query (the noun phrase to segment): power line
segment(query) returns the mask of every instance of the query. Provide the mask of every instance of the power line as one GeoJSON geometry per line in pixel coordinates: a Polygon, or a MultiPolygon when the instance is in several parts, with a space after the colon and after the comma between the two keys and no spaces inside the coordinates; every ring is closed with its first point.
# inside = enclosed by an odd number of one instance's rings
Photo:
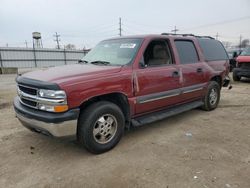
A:
{"type": "Polygon", "coordinates": [[[225,24],[239,21],[250,19],[250,16],[246,16],[244,17],[240,17],[235,19],[227,20],[219,22],[212,23],[210,24],[202,25],[190,28],[186,28],[180,30],[182,31],[191,30],[197,29],[204,28],[212,26],[225,24]]]}
{"type": "Polygon", "coordinates": [[[85,34],[101,33],[102,32],[107,30],[107,29],[109,30],[113,28],[117,31],[116,28],[117,28],[117,24],[111,24],[113,25],[109,24],[111,25],[104,25],[99,27],[95,27],[95,29],[91,28],[93,29],[89,29],[88,27],[88,31],[79,31],[81,30],[73,31],[65,31],[63,35],[61,32],[61,35],[66,36],[68,35],[68,33],[72,35],[83,36],[85,34]]]}
{"type": "Polygon", "coordinates": [[[60,49],[60,45],[59,44],[60,38],[59,37],[61,36],[56,33],[58,32],[55,32],[55,35],[53,35],[55,38],[54,42],[55,40],[57,44],[57,49],[60,49]]]}
{"type": "Polygon", "coordinates": [[[123,27],[127,28],[127,30],[131,31],[137,34],[145,33],[149,33],[149,31],[147,30],[142,29],[140,26],[140,28],[136,27],[138,26],[132,25],[129,23],[125,24],[127,25],[123,24],[122,23],[123,27]]]}
{"type": "Polygon", "coordinates": [[[126,23],[138,26],[142,27],[153,28],[151,27],[155,28],[158,27],[156,28],[161,28],[164,26],[162,25],[151,25],[137,22],[133,21],[132,21],[125,19],[125,21],[126,23]]]}

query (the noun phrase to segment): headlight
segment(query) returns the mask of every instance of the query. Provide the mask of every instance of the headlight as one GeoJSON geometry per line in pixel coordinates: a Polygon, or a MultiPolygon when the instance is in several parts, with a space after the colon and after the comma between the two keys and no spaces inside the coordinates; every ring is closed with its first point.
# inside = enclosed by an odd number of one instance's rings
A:
{"type": "Polygon", "coordinates": [[[67,99],[67,97],[65,91],[59,90],[49,90],[42,89],[38,90],[38,109],[45,111],[54,112],[63,112],[68,110],[67,99]]]}
{"type": "Polygon", "coordinates": [[[41,104],[39,102],[38,107],[38,109],[45,111],[54,112],[64,112],[68,110],[68,105],[64,104],[66,105],[55,105],[57,106],[53,105],[41,104]]]}
{"type": "Polygon", "coordinates": [[[60,90],[56,91],[54,90],[50,90],[40,89],[38,92],[39,97],[45,98],[56,99],[62,99],[66,98],[66,93],[64,91],[60,90]]]}

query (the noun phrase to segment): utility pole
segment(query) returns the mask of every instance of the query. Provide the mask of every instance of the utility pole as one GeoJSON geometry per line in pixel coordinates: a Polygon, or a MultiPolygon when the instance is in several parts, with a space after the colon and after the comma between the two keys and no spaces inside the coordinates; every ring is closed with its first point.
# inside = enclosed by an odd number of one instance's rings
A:
{"type": "Polygon", "coordinates": [[[176,26],[173,28],[175,29],[170,31],[175,33],[173,34],[176,34],[177,30],[178,31],[180,30],[176,28],[176,26]]]}
{"type": "Polygon", "coordinates": [[[217,41],[219,36],[218,32],[217,31],[216,38],[217,41]]]}
{"type": "Polygon", "coordinates": [[[241,51],[242,45],[242,35],[240,35],[240,42],[239,47],[241,51]]]}
{"type": "Polygon", "coordinates": [[[53,35],[55,38],[54,42],[55,40],[57,44],[57,49],[60,49],[60,43],[59,45],[60,39],[59,37],[61,36],[56,33],[58,32],[55,32],[55,35],[53,35]]]}
{"type": "Polygon", "coordinates": [[[119,35],[121,38],[122,34],[122,27],[121,24],[122,26],[121,18],[119,18],[119,35]]]}

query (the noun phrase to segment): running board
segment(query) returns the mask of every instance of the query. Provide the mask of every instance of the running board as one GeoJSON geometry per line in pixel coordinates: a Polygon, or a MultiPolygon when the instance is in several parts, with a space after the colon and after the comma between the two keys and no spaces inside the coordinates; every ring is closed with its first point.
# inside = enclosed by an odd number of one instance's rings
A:
{"type": "Polygon", "coordinates": [[[202,106],[204,104],[203,102],[199,100],[200,101],[196,101],[180,105],[169,108],[165,110],[160,111],[151,113],[146,115],[135,118],[131,120],[132,126],[136,126],[134,127],[140,126],[164,119],[168,117],[176,115],[186,111],[188,111],[195,108],[202,106]]]}

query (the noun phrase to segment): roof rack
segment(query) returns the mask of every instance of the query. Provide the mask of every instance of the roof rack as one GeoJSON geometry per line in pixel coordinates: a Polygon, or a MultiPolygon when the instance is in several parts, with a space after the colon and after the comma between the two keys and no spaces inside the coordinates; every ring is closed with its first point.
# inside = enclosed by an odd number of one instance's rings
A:
{"type": "Polygon", "coordinates": [[[181,34],[167,33],[161,33],[161,35],[167,35],[180,36],[184,36],[185,37],[190,36],[199,38],[203,38],[216,39],[210,36],[199,36],[192,34],[181,34]]]}
{"type": "Polygon", "coordinates": [[[199,38],[203,38],[216,39],[210,36],[195,36],[199,38]]]}

